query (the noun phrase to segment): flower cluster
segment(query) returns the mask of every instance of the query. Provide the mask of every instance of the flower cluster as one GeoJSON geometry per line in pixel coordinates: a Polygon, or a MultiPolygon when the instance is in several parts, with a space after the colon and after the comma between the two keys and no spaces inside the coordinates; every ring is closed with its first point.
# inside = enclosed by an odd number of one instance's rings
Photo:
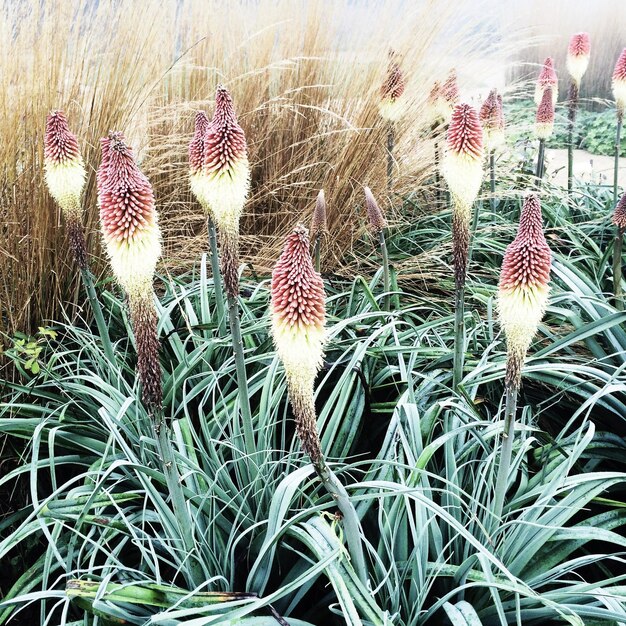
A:
{"type": "Polygon", "coordinates": [[[500,322],[505,333],[509,356],[506,382],[509,387],[518,388],[520,383],[521,369],[526,353],[542,319],[548,299],[551,252],[546,241],[543,231],[540,203],[537,194],[530,194],[525,198],[516,239],[506,248],[501,271],[497,301],[500,322]]]}
{"type": "Polygon", "coordinates": [[[624,109],[626,108],[626,48],[624,48],[617,61],[612,77],[612,87],[619,116],[623,116],[624,109]]]}
{"type": "Polygon", "coordinates": [[[281,255],[272,273],[271,288],[271,314],[272,334],[278,355],[283,363],[288,383],[289,395],[294,411],[298,433],[304,450],[314,462],[322,458],[316,423],[313,399],[313,386],[315,378],[322,364],[326,334],[324,327],[325,321],[325,296],[322,278],[315,270],[311,259],[308,232],[304,226],[298,225],[287,238],[281,255]]]}
{"type": "Polygon", "coordinates": [[[626,231],[626,192],[621,197],[616,206],[613,215],[612,220],[619,230],[626,231]]]}
{"type": "Polygon", "coordinates": [[[460,99],[456,72],[453,68],[442,85],[439,81],[435,82],[429,94],[427,103],[432,123],[437,124],[441,123],[448,124],[452,115],[454,108],[458,103],[460,99]]]}
{"type": "Polygon", "coordinates": [[[388,121],[397,121],[401,115],[403,110],[401,99],[405,89],[405,80],[401,69],[395,58],[395,53],[390,51],[390,59],[386,78],[381,88],[381,100],[379,104],[379,111],[382,118],[388,121]]]}
{"type": "Polygon", "coordinates": [[[503,108],[502,97],[498,94],[496,89],[492,89],[480,110],[479,116],[483,131],[485,148],[489,153],[504,143],[505,139],[504,135],[505,123],[503,108]]]}
{"type": "Polygon", "coordinates": [[[590,41],[589,34],[585,32],[573,34],[569,43],[566,61],[566,65],[574,83],[578,86],[588,66],[590,57],[590,41]]]}
{"type": "Polygon", "coordinates": [[[314,242],[319,237],[325,235],[328,231],[327,223],[326,206],[324,191],[323,189],[319,191],[313,213],[310,232],[311,238],[314,242]]]}
{"type": "Polygon", "coordinates": [[[558,80],[557,75],[554,69],[554,62],[551,57],[547,57],[540,72],[535,88],[535,102],[538,107],[543,99],[544,93],[547,89],[551,89],[551,95],[553,103],[553,106],[556,105],[558,94],[558,80]]]}
{"type": "Polygon", "coordinates": [[[554,129],[555,113],[554,102],[551,88],[547,88],[543,93],[542,98],[537,110],[536,116],[535,133],[537,138],[545,140],[551,136],[554,129]]]}

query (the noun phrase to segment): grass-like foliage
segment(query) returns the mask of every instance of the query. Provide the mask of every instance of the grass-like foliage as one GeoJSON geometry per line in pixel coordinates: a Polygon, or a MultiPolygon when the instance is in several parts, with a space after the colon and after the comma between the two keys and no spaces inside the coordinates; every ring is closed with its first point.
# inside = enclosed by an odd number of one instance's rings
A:
{"type": "MultiPolygon", "coordinates": [[[[554,189],[544,188],[544,221],[554,255],[552,300],[524,371],[512,460],[502,518],[492,512],[503,416],[504,345],[493,312],[501,257],[519,213],[519,198],[500,200],[495,214],[485,201],[478,220],[467,287],[467,352],[458,394],[451,391],[454,342],[448,212],[410,220],[410,227],[391,229],[386,240],[394,267],[391,312],[386,311],[381,269],[371,279],[326,277],[330,337],[324,367],[318,378],[316,399],[323,452],[350,495],[360,519],[359,540],[365,553],[367,584],[362,583],[348,555],[341,517],[299,447],[287,402],[284,375],[268,334],[268,280],[242,282],[241,322],[256,450],[246,449],[230,337],[220,338],[215,322],[213,288],[204,258],[195,272],[162,280],[158,303],[165,409],[184,497],[184,519],[174,510],[150,420],[141,402],[125,304],[115,290],[100,291],[116,355],[111,365],[97,336],[85,325],[55,324],[56,338],[39,353],[40,372],[24,367],[21,383],[7,383],[0,414],[0,429],[22,445],[21,461],[0,483],[22,495],[23,507],[0,522],[0,560],[34,563],[20,572],[0,603],[0,625],[13,616],[44,624],[245,624],[456,625],[553,624],[597,625],[626,622],[624,572],[624,472],[626,315],[611,304],[610,189],[580,188],[574,214],[554,189]]],[[[376,255],[363,245],[364,265],[376,255]]],[[[417,212],[409,200],[403,210],[417,212]]]]}

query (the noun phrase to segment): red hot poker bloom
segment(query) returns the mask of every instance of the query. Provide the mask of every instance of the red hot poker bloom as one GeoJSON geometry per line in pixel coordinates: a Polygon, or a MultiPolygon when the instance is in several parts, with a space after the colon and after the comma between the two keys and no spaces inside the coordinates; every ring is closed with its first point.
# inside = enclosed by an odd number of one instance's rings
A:
{"type": "Polygon", "coordinates": [[[312,241],[314,241],[319,237],[328,232],[327,221],[325,196],[322,188],[318,194],[315,207],[313,213],[310,232],[312,241]]]}
{"type": "Polygon", "coordinates": [[[507,373],[507,386],[519,387],[521,368],[525,355],[544,315],[549,293],[549,281],[551,254],[543,232],[540,202],[536,194],[529,194],[524,202],[517,235],[513,242],[506,249],[503,261],[498,292],[498,308],[500,321],[506,336],[509,358],[507,373]]]}
{"type": "Polygon", "coordinates": [[[143,288],[147,284],[151,285],[154,272],[160,253],[160,233],[157,221],[153,190],[148,180],[135,163],[132,149],[127,146],[121,133],[110,133],[108,140],[102,141],[103,153],[103,164],[98,176],[98,188],[101,226],[105,243],[114,273],[127,292],[143,288]]]}
{"type": "Polygon", "coordinates": [[[387,224],[384,215],[372,193],[369,187],[365,187],[364,190],[366,202],[366,211],[370,228],[373,233],[378,234],[386,228],[387,224]]]}
{"type": "Polygon", "coordinates": [[[623,115],[624,110],[626,107],[626,48],[624,48],[617,61],[612,78],[612,87],[619,116],[623,115]]]}
{"type": "Polygon", "coordinates": [[[551,57],[547,57],[545,60],[537,81],[535,91],[535,102],[538,107],[540,105],[545,90],[551,87],[552,91],[553,106],[556,104],[558,93],[558,80],[557,75],[554,69],[554,62],[551,57]]]}
{"type": "Polygon", "coordinates": [[[493,89],[481,107],[479,115],[483,131],[485,146],[488,152],[490,152],[504,143],[504,116],[502,106],[502,98],[497,94],[497,90],[493,89]]]}
{"type": "Polygon", "coordinates": [[[205,142],[209,127],[209,119],[204,111],[197,111],[195,118],[195,125],[193,137],[189,145],[188,152],[190,171],[190,184],[192,191],[200,203],[208,213],[210,210],[207,199],[202,195],[203,187],[202,183],[205,151],[205,142]]]}
{"type": "Polygon", "coordinates": [[[590,41],[589,34],[585,32],[573,34],[569,43],[566,62],[567,68],[575,84],[579,85],[582,78],[588,67],[590,56],[590,41]]]}
{"type": "Polygon", "coordinates": [[[455,210],[459,211],[468,217],[473,203],[479,192],[483,174],[483,135],[478,113],[470,104],[459,104],[454,109],[447,133],[447,145],[443,165],[443,174],[455,202],[455,210]]]}
{"type": "Polygon", "coordinates": [[[544,92],[540,103],[537,110],[536,117],[535,134],[540,139],[547,139],[552,135],[554,127],[555,115],[554,103],[551,88],[547,88],[544,92]]]}
{"type": "Polygon", "coordinates": [[[278,355],[283,363],[288,383],[289,395],[294,411],[298,433],[304,449],[314,462],[322,458],[316,425],[315,410],[313,402],[313,386],[315,378],[323,362],[323,351],[325,340],[325,296],[322,278],[315,270],[311,259],[308,230],[299,224],[287,238],[281,255],[272,273],[271,290],[271,312],[272,334],[278,355]]]}
{"type": "Polygon", "coordinates": [[[626,193],[624,193],[621,198],[618,202],[615,208],[612,220],[615,225],[622,231],[626,230],[626,193]]]}
{"type": "Polygon", "coordinates": [[[66,217],[71,220],[80,220],[82,215],[81,200],[82,193],[85,183],[86,174],[76,137],[70,130],[66,116],[63,112],[57,110],[49,114],[46,123],[44,146],[44,159],[45,177],[50,193],[59,205],[66,217]]]}
{"type": "Polygon", "coordinates": [[[395,60],[396,56],[394,52],[390,51],[390,59],[386,78],[381,88],[381,101],[379,105],[380,116],[389,121],[396,121],[400,117],[403,107],[399,101],[405,90],[405,82],[403,73],[399,65],[395,60]]]}

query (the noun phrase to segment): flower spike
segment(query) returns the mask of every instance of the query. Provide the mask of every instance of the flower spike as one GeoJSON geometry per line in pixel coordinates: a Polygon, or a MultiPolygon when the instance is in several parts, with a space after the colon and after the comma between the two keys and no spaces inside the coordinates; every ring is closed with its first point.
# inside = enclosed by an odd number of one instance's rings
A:
{"type": "Polygon", "coordinates": [[[325,325],[325,296],[322,278],[314,269],[309,249],[308,230],[299,224],[287,238],[281,255],[272,273],[271,290],[271,309],[272,335],[277,352],[284,366],[288,384],[289,396],[295,415],[297,432],[304,450],[316,464],[323,458],[317,429],[313,393],[314,380],[323,362],[324,346],[326,340],[325,325]]]}
{"type": "Polygon", "coordinates": [[[318,237],[322,236],[328,232],[327,221],[325,196],[323,188],[321,189],[318,194],[315,207],[313,213],[310,232],[311,240],[315,241],[318,237]]]}
{"type": "Polygon", "coordinates": [[[552,135],[554,127],[555,115],[554,103],[551,88],[547,88],[543,93],[541,102],[537,110],[536,117],[535,133],[538,138],[543,140],[547,139],[552,135]]]}
{"type": "Polygon", "coordinates": [[[379,111],[382,118],[388,121],[397,121],[401,115],[403,107],[400,99],[404,92],[405,88],[405,83],[404,76],[400,67],[396,60],[396,53],[392,50],[389,51],[389,62],[386,79],[381,87],[381,100],[379,106],[379,111]]]}
{"type": "Polygon", "coordinates": [[[589,34],[585,32],[573,34],[569,43],[566,62],[567,68],[574,83],[578,86],[588,67],[590,56],[590,41],[589,34]]]}
{"type": "Polygon", "coordinates": [[[624,193],[619,201],[616,206],[613,214],[612,221],[617,227],[619,229],[626,232],[626,193],[624,193]]]}
{"type": "Polygon", "coordinates": [[[526,353],[543,317],[548,299],[551,252],[546,241],[543,230],[540,201],[536,194],[529,194],[524,202],[516,238],[506,249],[501,270],[497,303],[500,321],[505,333],[509,356],[506,377],[506,387],[512,389],[520,388],[521,370],[526,353]]]}
{"type": "Polygon", "coordinates": [[[62,111],[58,110],[50,113],[47,118],[44,145],[44,162],[45,180],[50,193],[61,209],[67,225],[70,245],[76,261],[81,269],[87,269],[87,254],[82,221],[82,212],[81,197],[85,185],[86,173],[76,137],[70,130],[66,116],[62,111]]]}
{"type": "Polygon", "coordinates": [[[387,224],[384,215],[372,193],[369,187],[365,187],[364,190],[366,202],[366,210],[370,228],[373,233],[378,234],[386,228],[387,224]]]}
{"type": "Polygon", "coordinates": [[[626,107],[626,48],[624,48],[617,61],[612,78],[612,87],[618,111],[618,116],[622,119],[624,111],[626,107]]]}
{"type": "Polygon", "coordinates": [[[204,111],[197,111],[195,118],[195,123],[194,134],[188,149],[188,155],[190,170],[190,184],[192,191],[206,212],[210,212],[210,208],[207,200],[203,195],[203,187],[202,183],[205,149],[205,143],[209,125],[209,119],[204,111]]]}
{"type": "Polygon", "coordinates": [[[504,127],[505,127],[501,96],[498,94],[496,89],[493,89],[481,107],[479,115],[483,131],[485,147],[489,153],[504,143],[504,127]]]}
{"type": "Polygon", "coordinates": [[[558,94],[558,80],[557,75],[554,69],[554,62],[551,57],[547,57],[544,62],[544,64],[538,78],[535,89],[535,102],[538,107],[542,101],[543,96],[546,89],[551,88],[551,92],[553,101],[553,106],[556,105],[558,94]]]}

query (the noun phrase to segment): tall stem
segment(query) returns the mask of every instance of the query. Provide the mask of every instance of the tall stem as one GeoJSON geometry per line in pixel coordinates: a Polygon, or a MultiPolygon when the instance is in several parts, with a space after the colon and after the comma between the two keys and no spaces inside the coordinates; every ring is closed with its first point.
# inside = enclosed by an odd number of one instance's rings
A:
{"type": "Polygon", "coordinates": [[[215,224],[212,218],[208,216],[207,223],[211,257],[211,264],[213,279],[216,310],[218,321],[218,333],[220,337],[225,337],[226,333],[226,321],[224,299],[224,295],[220,270],[220,265],[218,251],[217,237],[215,224]]]}
{"type": "Polygon", "coordinates": [[[439,141],[440,140],[436,139],[434,145],[434,154],[435,176],[436,203],[438,208],[441,198],[441,185],[440,162],[440,152],[439,141]]]}
{"type": "Polygon", "coordinates": [[[541,180],[543,176],[544,170],[545,146],[545,139],[540,139],[539,144],[537,167],[536,173],[537,185],[539,188],[541,185],[541,180]]]}
{"type": "Polygon", "coordinates": [[[388,124],[387,143],[387,176],[388,190],[390,191],[392,186],[393,180],[393,171],[394,161],[393,154],[395,139],[395,131],[393,123],[391,120],[388,124]]]}
{"type": "Polygon", "coordinates": [[[314,258],[315,268],[318,273],[320,273],[321,261],[321,235],[319,234],[315,237],[314,246],[314,258]]]}
{"type": "Polygon", "coordinates": [[[250,454],[256,453],[256,446],[254,434],[252,426],[252,415],[250,405],[248,382],[246,372],[243,342],[241,332],[239,308],[237,298],[228,293],[228,302],[229,320],[236,366],[236,370],[238,393],[246,450],[250,454]]]}
{"type": "Polygon", "coordinates": [[[624,306],[622,290],[622,247],[624,234],[625,230],[618,227],[614,241],[613,260],[613,279],[615,302],[615,307],[620,311],[624,309],[624,306]]]}
{"type": "Polygon", "coordinates": [[[383,271],[383,280],[385,296],[384,297],[384,307],[386,311],[390,310],[390,293],[391,289],[390,276],[388,252],[385,238],[384,229],[379,230],[379,243],[381,251],[383,271]]]}
{"type": "Polygon", "coordinates": [[[320,456],[313,464],[317,474],[326,490],[336,503],[342,515],[349,552],[356,572],[362,583],[367,584],[367,572],[362,545],[359,518],[355,508],[351,501],[347,492],[337,477],[326,464],[324,457],[320,456]]]}
{"type": "Polygon", "coordinates": [[[502,512],[507,485],[510,465],[511,461],[514,438],[514,423],[517,406],[518,388],[507,384],[506,391],[505,420],[504,420],[502,448],[501,449],[496,483],[494,504],[492,509],[495,520],[500,520],[502,512]]]}
{"type": "Polygon", "coordinates": [[[490,171],[490,191],[491,197],[490,202],[492,214],[495,213],[496,207],[495,188],[496,190],[495,181],[495,151],[491,151],[489,159],[490,171]]]}
{"type": "Polygon", "coordinates": [[[115,357],[107,326],[104,317],[101,305],[99,301],[95,290],[94,279],[88,267],[81,267],[81,275],[83,284],[84,284],[96,323],[105,354],[111,364],[115,364],[115,357]]]}
{"type": "Polygon", "coordinates": [[[570,85],[568,101],[568,185],[567,183],[568,198],[570,197],[573,189],[573,162],[574,140],[574,135],[575,121],[578,105],[578,99],[579,91],[578,86],[575,81],[572,81],[570,85]]]}
{"type": "Polygon", "coordinates": [[[618,200],[618,183],[619,163],[621,143],[621,134],[623,119],[623,111],[618,109],[617,117],[618,116],[616,132],[615,154],[614,161],[614,170],[613,193],[613,204],[615,205],[618,200]]]}
{"type": "Polygon", "coordinates": [[[453,390],[457,389],[462,378],[464,366],[465,332],[464,315],[464,305],[465,283],[455,286],[455,308],[454,331],[454,342],[453,379],[453,390]]]}
{"type": "Polygon", "coordinates": [[[470,226],[469,221],[471,213],[471,206],[467,211],[460,207],[454,207],[452,218],[452,237],[455,286],[454,350],[453,365],[453,390],[457,390],[463,375],[465,348],[464,301],[467,270],[470,251],[470,226]]]}

